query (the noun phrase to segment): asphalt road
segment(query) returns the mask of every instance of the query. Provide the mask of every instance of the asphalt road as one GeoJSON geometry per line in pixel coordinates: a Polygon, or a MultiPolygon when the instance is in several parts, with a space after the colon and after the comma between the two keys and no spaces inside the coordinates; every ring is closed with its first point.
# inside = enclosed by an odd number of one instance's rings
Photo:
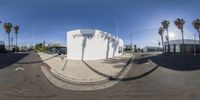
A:
{"type": "MultiPolygon", "coordinates": [[[[151,54],[136,54],[136,59],[131,63],[133,63],[132,67],[126,76],[117,84],[112,87],[106,89],[95,91],[87,91],[89,92],[81,91],[73,91],[61,89],[56,87],[50,83],[45,77],[42,72],[40,67],[42,63],[40,58],[34,53],[23,53],[19,54],[0,54],[0,96],[1,100],[64,100],[200,100],[200,73],[198,60],[195,60],[192,58],[184,57],[170,56],[172,55],[162,56],[158,55],[154,56],[151,54]],[[24,68],[24,70],[19,70],[15,71],[16,67],[24,68]],[[189,64],[192,60],[195,65],[189,64]],[[177,65],[176,61],[179,61],[177,65]]],[[[196,57],[195,59],[199,59],[200,58],[196,57]]]]}

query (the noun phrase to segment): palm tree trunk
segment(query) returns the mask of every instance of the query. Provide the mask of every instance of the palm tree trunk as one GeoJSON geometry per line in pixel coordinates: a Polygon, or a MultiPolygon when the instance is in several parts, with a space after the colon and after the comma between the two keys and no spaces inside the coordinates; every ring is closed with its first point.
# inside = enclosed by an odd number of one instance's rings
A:
{"type": "Polygon", "coordinates": [[[200,29],[198,29],[199,39],[199,45],[200,43],[200,29]]]}
{"type": "Polygon", "coordinates": [[[182,35],[182,39],[183,49],[183,53],[185,53],[185,49],[184,38],[184,33],[183,29],[181,29],[182,35]]]}
{"type": "Polygon", "coordinates": [[[163,39],[163,35],[161,35],[161,39],[162,45],[163,50],[164,50],[163,39]]]}
{"type": "Polygon", "coordinates": [[[17,33],[16,35],[16,48],[17,46],[17,33]]]}
{"type": "Polygon", "coordinates": [[[10,51],[10,34],[8,32],[8,48],[9,46],[8,50],[10,51]]]}
{"type": "Polygon", "coordinates": [[[167,33],[168,42],[167,40],[168,44],[168,52],[170,52],[170,51],[169,38],[168,29],[166,29],[167,33]]]}

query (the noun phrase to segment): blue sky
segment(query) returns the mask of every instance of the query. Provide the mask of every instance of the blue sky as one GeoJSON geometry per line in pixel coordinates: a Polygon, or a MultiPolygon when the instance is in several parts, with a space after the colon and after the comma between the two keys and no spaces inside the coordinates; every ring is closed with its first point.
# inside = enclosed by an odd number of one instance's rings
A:
{"type": "MultiPolygon", "coordinates": [[[[117,34],[124,40],[126,44],[130,43],[130,33],[133,33],[133,43],[141,47],[148,45],[152,45],[156,46],[160,40],[158,33],[158,29],[161,25],[160,22],[164,19],[171,21],[170,25],[169,30],[171,34],[175,34],[175,36],[172,35],[171,39],[180,39],[181,35],[180,31],[174,26],[173,21],[178,18],[182,18],[186,20],[185,29],[185,38],[193,38],[193,34],[197,32],[192,27],[191,21],[195,19],[200,17],[199,9],[200,1],[198,0],[11,0],[0,0],[0,20],[3,22],[11,22],[20,26],[19,39],[19,44],[23,45],[32,44],[38,43],[44,40],[48,42],[62,43],[66,43],[66,32],[74,29],[83,28],[90,28],[99,29],[113,34],[117,34]]],[[[3,29],[1,23],[0,32],[0,40],[4,40],[7,44],[7,36],[3,29]]],[[[10,36],[14,37],[13,31],[10,36]]]]}

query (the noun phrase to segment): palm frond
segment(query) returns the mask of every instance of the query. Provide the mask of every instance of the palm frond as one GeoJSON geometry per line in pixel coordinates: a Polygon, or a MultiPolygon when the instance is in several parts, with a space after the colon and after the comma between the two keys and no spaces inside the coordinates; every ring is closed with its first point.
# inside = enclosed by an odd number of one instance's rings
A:
{"type": "Polygon", "coordinates": [[[169,26],[170,22],[168,20],[164,20],[160,23],[162,24],[163,28],[167,30],[169,26]]]}
{"type": "Polygon", "coordinates": [[[181,19],[179,18],[175,20],[174,23],[177,27],[179,29],[183,29],[183,27],[185,23],[184,19],[181,19]]]}
{"type": "Polygon", "coordinates": [[[19,30],[19,26],[17,25],[13,27],[14,30],[16,34],[17,34],[19,30]]]}
{"type": "Polygon", "coordinates": [[[200,20],[198,19],[197,19],[193,21],[192,24],[195,29],[199,30],[200,28],[200,20]]]}

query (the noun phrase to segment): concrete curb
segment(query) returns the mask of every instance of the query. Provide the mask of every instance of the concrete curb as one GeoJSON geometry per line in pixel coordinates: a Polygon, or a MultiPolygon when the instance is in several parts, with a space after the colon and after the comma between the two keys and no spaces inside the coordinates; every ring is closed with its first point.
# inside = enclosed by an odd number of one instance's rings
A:
{"type": "MultiPolygon", "coordinates": [[[[65,89],[73,90],[86,91],[96,90],[103,89],[110,87],[118,83],[121,80],[113,80],[108,78],[102,81],[98,82],[91,82],[86,84],[86,83],[83,84],[79,82],[75,82],[68,80],[64,79],[66,80],[61,79],[51,72],[47,66],[41,66],[42,71],[48,80],[53,84],[58,87],[65,89]]],[[[126,65],[128,65],[123,69],[114,77],[112,77],[113,79],[117,77],[118,78],[123,78],[127,73],[131,67],[132,64],[129,62],[132,62],[134,58],[133,54],[129,60],[126,65]]]]}
{"type": "MultiPolygon", "coordinates": [[[[115,74],[116,75],[106,77],[105,79],[100,80],[96,81],[86,82],[76,81],[76,79],[73,79],[67,76],[61,74],[55,70],[50,70],[50,71],[53,75],[59,79],[69,83],[80,85],[95,84],[100,84],[108,81],[116,78],[120,76],[120,75],[126,68],[131,61],[133,57],[133,54],[129,59],[124,66],[125,66],[120,72],[115,74]]],[[[48,64],[46,65],[49,67],[50,67],[48,64]]]]}
{"type": "Polygon", "coordinates": [[[89,84],[87,85],[91,84],[89,85],[93,84],[97,84],[102,83],[107,81],[109,79],[105,79],[93,82],[86,82],[76,81],[76,79],[73,79],[69,77],[62,75],[55,71],[50,71],[51,74],[59,79],[64,81],[65,82],[78,85],[85,85],[89,84]]]}

